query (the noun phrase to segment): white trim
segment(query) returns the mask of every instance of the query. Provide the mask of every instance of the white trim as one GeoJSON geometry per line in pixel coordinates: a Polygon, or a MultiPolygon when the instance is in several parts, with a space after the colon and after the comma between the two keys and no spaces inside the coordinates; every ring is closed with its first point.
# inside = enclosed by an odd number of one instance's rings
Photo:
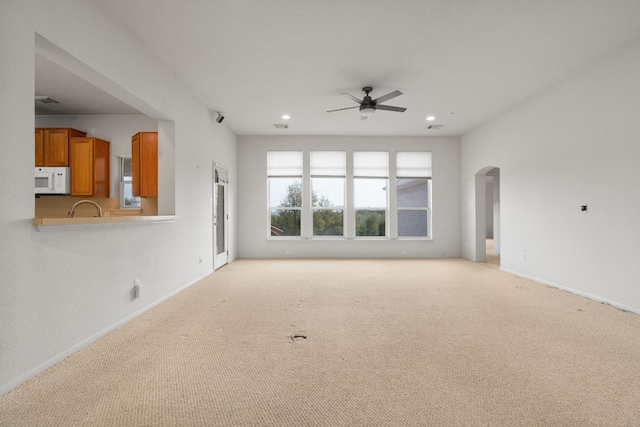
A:
{"type": "Polygon", "coordinates": [[[64,351],[7,383],[0,386],[0,396],[5,394],[24,383],[57,364],[103,337],[132,320],[163,302],[174,296],[196,283],[211,275],[214,271],[210,271],[153,302],[129,315],[119,321],[64,351]]]}
{"type": "Polygon", "coordinates": [[[605,303],[619,309],[631,312],[636,314],[640,314],[640,308],[629,306],[591,294],[551,282],[532,276],[520,273],[507,269],[501,267],[500,270],[518,277],[524,278],[547,286],[555,288],[580,296],[602,303],[605,303]]]}
{"type": "Polygon", "coordinates": [[[44,232],[55,231],[62,231],[76,229],[82,229],[108,227],[168,223],[174,223],[178,217],[174,215],[165,215],[163,216],[124,216],[102,217],[55,218],[37,218],[33,219],[33,224],[37,227],[38,231],[44,232]]]}

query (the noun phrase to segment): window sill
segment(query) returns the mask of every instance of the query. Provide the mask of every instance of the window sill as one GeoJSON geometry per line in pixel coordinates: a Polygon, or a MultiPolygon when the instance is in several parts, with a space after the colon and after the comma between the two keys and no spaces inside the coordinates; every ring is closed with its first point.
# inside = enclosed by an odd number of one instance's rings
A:
{"type": "Polygon", "coordinates": [[[88,217],[66,218],[34,218],[33,223],[39,231],[54,231],[76,229],[84,229],[123,226],[132,225],[153,224],[175,222],[176,215],[164,215],[162,216],[128,216],[88,217]]]}
{"type": "Polygon", "coordinates": [[[404,237],[398,237],[394,240],[409,241],[430,241],[434,239],[431,237],[408,236],[402,236],[404,237]]]}

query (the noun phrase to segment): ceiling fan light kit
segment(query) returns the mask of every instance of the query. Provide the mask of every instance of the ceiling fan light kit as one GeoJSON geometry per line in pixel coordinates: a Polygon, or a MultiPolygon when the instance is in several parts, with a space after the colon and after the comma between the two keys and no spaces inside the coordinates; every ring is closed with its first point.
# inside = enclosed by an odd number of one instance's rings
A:
{"type": "Polygon", "coordinates": [[[361,107],[360,112],[362,116],[371,116],[375,113],[375,109],[371,107],[365,106],[367,107],[361,107]]]}
{"type": "Polygon", "coordinates": [[[326,112],[332,112],[350,109],[359,108],[361,116],[361,120],[365,120],[374,114],[376,110],[380,110],[400,112],[405,112],[407,108],[382,105],[382,103],[403,94],[398,90],[394,91],[373,100],[369,94],[373,89],[369,86],[365,86],[362,90],[366,93],[362,100],[348,93],[341,93],[359,104],[359,106],[349,107],[331,110],[326,112]]]}

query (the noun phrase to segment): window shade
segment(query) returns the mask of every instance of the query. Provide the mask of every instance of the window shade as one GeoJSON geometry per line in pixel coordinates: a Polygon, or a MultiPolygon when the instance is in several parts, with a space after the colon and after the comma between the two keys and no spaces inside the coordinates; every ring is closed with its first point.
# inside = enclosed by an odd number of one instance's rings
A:
{"type": "Polygon", "coordinates": [[[353,153],[354,177],[388,177],[388,152],[370,152],[358,151],[353,153]]]}
{"type": "Polygon", "coordinates": [[[310,154],[310,172],[311,176],[337,176],[344,177],[346,173],[346,156],[344,151],[312,151],[310,154]]]}
{"type": "Polygon", "coordinates": [[[267,151],[267,176],[302,176],[303,172],[303,156],[302,151],[267,151]]]}
{"type": "Polygon", "coordinates": [[[432,173],[431,160],[431,152],[397,152],[396,159],[396,177],[426,177],[430,178],[432,173]]]}
{"type": "Polygon", "coordinates": [[[225,170],[215,168],[215,182],[217,183],[228,184],[228,172],[225,170]]]}

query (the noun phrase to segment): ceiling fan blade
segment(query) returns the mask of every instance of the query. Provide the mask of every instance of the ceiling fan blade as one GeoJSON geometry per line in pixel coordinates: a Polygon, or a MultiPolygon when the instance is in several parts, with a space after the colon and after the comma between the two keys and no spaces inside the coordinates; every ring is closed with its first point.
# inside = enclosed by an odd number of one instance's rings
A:
{"type": "Polygon", "coordinates": [[[361,115],[360,119],[361,121],[366,120],[367,120],[368,116],[362,115],[361,115]]]}
{"type": "Polygon", "coordinates": [[[375,99],[374,102],[377,104],[379,104],[396,97],[403,94],[398,90],[394,91],[375,99]]]}
{"type": "Polygon", "coordinates": [[[362,102],[360,99],[348,93],[341,93],[341,95],[344,95],[351,99],[359,104],[363,103],[362,102]]]}
{"type": "Polygon", "coordinates": [[[402,107],[398,107],[383,105],[376,105],[376,109],[379,110],[393,111],[398,112],[402,112],[406,111],[406,108],[402,107]]]}
{"type": "Polygon", "coordinates": [[[350,109],[359,108],[359,106],[352,106],[354,107],[349,107],[337,109],[329,110],[326,112],[332,112],[346,110],[350,109]]]}

